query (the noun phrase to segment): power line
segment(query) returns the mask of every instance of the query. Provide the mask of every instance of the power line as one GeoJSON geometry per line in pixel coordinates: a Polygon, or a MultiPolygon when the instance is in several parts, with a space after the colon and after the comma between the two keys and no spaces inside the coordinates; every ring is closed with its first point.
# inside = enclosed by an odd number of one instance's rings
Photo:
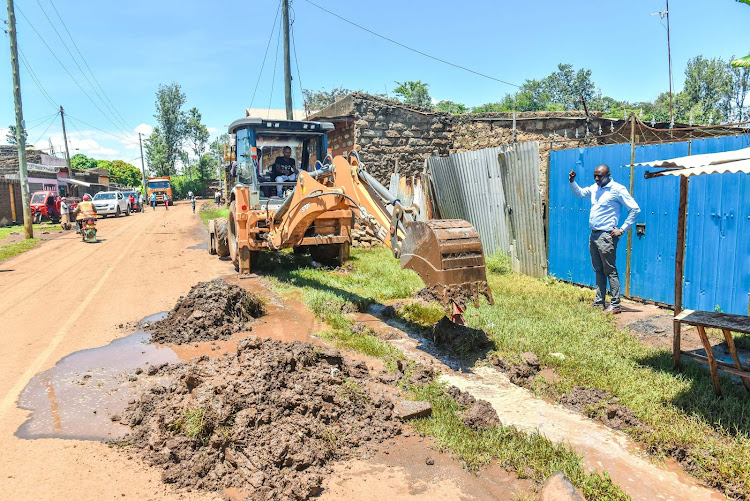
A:
{"type": "Polygon", "coordinates": [[[30,120],[23,120],[27,123],[25,124],[30,124],[34,122],[39,122],[39,123],[35,125],[30,127],[28,126],[25,128],[28,130],[41,126],[44,121],[48,120],[57,114],[57,112],[52,114],[42,117],[30,120]]]}
{"type": "Polygon", "coordinates": [[[292,43],[293,47],[295,62],[296,67],[298,76],[298,82],[301,94],[303,106],[305,107],[305,111],[307,114],[307,106],[304,94],[299,67],[297,55],[296,45],[294,33],[294,23],[296,19],[296,13],[292,5],[292,10],[293,16],[290,27],[292,43]]]}
{"type": "Polygon", "coordinates": [[[104,130],[100,128],[90,124],[80,119],[73,116],[66,112],[66,116],[75,120],[85,125],[101,132],[109,135],[119,139],[125,142],[135,144],[138,142],[115,134],[104,130]]]}
{"type": "MultiPolygon", "coordinates": [[[[82,75],[86,80],[94,92],[113,118],[117,120],[116,116],[108,106],[80,65],[63,38],[62,37],[42,6],[39,0],[36,0],[36,2],[55,33],[62,43],[65,49],[82,75]]],[[[125,131],[129,128],[125,123],[125,131]]],[[[118,127],[122,125],[121,123],[118,127]]]]}
{"type": "Polygon", "coordinates": [[[275,83],[275,77],[278,59],[279,52],[279,48],[281,36],[281,27],[277,37],[277,43],[275,59],[274,65],[274,69],[272,74],[271,91],[269,99],[268,114],[267,116],[270,118],[270,111],[272,103],[273,92],[275,83]]]}
{"type": "Polygon", "coordinates": [[[485,74],[446,60],[442,59],[406,45],[390,38],[375,32],[365,27],[347,19],[309,0],[304,1],[319,9],[345,22],[371,34],[401,47],[413,52],[434,60],[479,76],[501,83],[518,88],[522,88],[519,85],[485,74]]]}
{"type": "Polygon", "coordinates": [[[125,121],[124,117],[120,114],[118,109],[114,105],[96,77],[79,48],[58,11],[52,0],[49,0],[50,4],[55,12],[55,13],[63,26],[81,59],[104,96],[110,105],[112,110],[116,113],[120,120],[129,130],[133,128],[125,121]]]}
{"type": "Polygon", "coordinates": [[[274,33],[276,29],[276,23],[278,19],[279,13],[281,9],[281,0],[280,1],[277,10],[276,16],[272,25],[272,30],[269,38],[264,56],[259,74],[250,104],[250,108],[252,108],[256,94],[262,75],[268,52],[274,33]]]}
{"type": "Polygon", "coordinates": [[[35,143],[39,142],[49,129],[54,122],[57,117],[58,114],[59,116],[59,111],[52,119],[47,126],[44,131],[34,143],[35,143]]]}
{"type": "Polygon", "coordinates": [[[16,7],[21,15],[37,35],[45,46],[64,70],[99,112],[117,129],[120,129],[96,103],[70,72],[50,47],[35,27],[16,4],[16,7]]]}
{"type": "Polygon", "coordinates": [[[43,86],[40,80],[36,75],[22,50],[19,48],[20,59],[22,63],[31,77],[35,84],[39,89],[42,94],[55,109],[59,107],[57,105],[43,86]]]}

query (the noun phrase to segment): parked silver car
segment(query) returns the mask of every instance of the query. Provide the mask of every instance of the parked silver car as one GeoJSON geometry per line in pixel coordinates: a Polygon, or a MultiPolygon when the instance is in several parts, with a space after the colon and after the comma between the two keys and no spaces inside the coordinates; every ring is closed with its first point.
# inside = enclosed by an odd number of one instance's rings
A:
{"type": "Polygon", "coordinates": [[[98,215],[112,215],[119,216],[123,213],[127,217],[130,213],[130,208],[129,199],[124,196],[122,192],[116,191],[104,191],[96,194],[93,198],[93,203],[98,215]]]}

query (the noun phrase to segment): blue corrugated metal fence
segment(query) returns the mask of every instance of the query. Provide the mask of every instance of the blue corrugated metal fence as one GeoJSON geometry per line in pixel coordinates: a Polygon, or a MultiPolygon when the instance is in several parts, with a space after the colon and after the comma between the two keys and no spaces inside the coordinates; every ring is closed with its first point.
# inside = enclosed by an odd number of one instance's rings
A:
{"type": "MultiPolygon", "coordinates": [[[[724,312],[747,315],[750,311],[750,189],[750,174],[715,174],[691,177],[689,190],[683,307],[692,309],[713,310],[717,308],[724,312]]],[[[630,187],[630,144],[579,149],[552,151],[550,155],[549,212],[549,273],[559,278],[586,285],[593,285],[594,279],[588,252],[588,216],[591,202],[574,197],[568,186],[568,172],[575,168],[580,186],[593,183],[593,169],[603,163],[609,165],[615,181],[630,187]]],[[[617,261],[622,285],[629,283],[628,295],[671,305],[674,300],[674,275],[679,179],[671,177],[644,180],[646,167],[633,167],[632,193],[642,210],[637,223],[645,223],[645,234],[639,235],[632,229],[629,277],[627,273],[627,239],[621,239],[617,261]]],[[[635,163],[671,158],[691,154],[699,154],[733,150],[750,146],[750,135],[743,135],[672,143],[637,146],[635,150],[635,163]]]]}

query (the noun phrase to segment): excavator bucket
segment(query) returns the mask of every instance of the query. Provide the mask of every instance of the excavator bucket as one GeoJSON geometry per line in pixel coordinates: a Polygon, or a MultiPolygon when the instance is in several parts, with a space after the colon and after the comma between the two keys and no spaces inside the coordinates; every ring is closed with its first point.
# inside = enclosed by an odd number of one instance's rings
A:
{"type": "Polygon", "coordinates": [[[465,220],[452,220],[440,220],[404,222],[405,234],[401,247],[400,261],[402,268],[412,269],[420,275],[431,294],[449,310],[452,302],[463,309],[470,298],[477,307],[479,295],[484,295],[490,303],[494,303],[487,281],[483,249],[479,235],[474,227],[465,220]]]}

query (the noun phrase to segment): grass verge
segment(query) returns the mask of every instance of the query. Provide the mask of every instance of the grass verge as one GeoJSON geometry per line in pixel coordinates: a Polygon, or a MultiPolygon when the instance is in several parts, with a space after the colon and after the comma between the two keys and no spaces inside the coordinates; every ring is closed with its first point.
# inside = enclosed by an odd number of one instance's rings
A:
{"type": "Polygon", "coordinates": [[[37,246],[41,241],[40,239],[32,238],[9,244],[0,245],[0,261],[3,261],[33,248],[37,246]]]}
{"type": "Polygon", "coordinates": [[[229,209],[204,209],[202,205],[199,211],[200,218],[207,227],[208,221],[212,219],[223,218],[227,217],[229,213],[229,209]]]}
{"type": "MultiPolygon", "coordinates": [[[[14,225],[10,226],[0,227],[0,240],[7,238],[12,233],[24,233],[24,226],[20,225],[14,225]]],[[[60,224],[55,224],[44,223],[33,225],[33,231],[47,231],[62,230],[60,224]]]]}
{"type": "MultiPolygon", "coordinates": [[[[352,331],[352,321],[345,313],[365,309],[372,303],[408,297],[424,285],[412,271],[402,270],[387,250],[352,249],[353,271],[347,274],[335,273],[329,270],[309,268],[310,259],[287,252],[275,253],[261,253],[257,264],[260,271],[271,280],[276,290],[289,293],[299,291],[308,307],[333,329],[320,334],[340,346],[382,359],[389,367],[404,356],[397,349],[377,337],[369,329],[356,333],[352,331]]],[[[480,432],[469,429],[460,418],[458,406],[446,393],[443,385],[434,382],[427,385],[418,385],[407,388],[414,398],[429,400],[433,406],[433,416],[412,423],[418,430],[435,438],[440,446],[451,451],[473,469],[496,460],[523,478],[528,477],[540,482],[559,469],[563,470],[573,483],[583,491],[587,499],[618,500],[628,498],[621,489],[613,483],[607,474],[586,473],[580,456],[564,444],[555,444],[538,434],[527,434],[510,427],[499,426],[480,432]]],[[[424,329],[432,319],[442,317],[443,311],[429,306],[403,308],[399,313],[404,320],[424,329]]]]}

